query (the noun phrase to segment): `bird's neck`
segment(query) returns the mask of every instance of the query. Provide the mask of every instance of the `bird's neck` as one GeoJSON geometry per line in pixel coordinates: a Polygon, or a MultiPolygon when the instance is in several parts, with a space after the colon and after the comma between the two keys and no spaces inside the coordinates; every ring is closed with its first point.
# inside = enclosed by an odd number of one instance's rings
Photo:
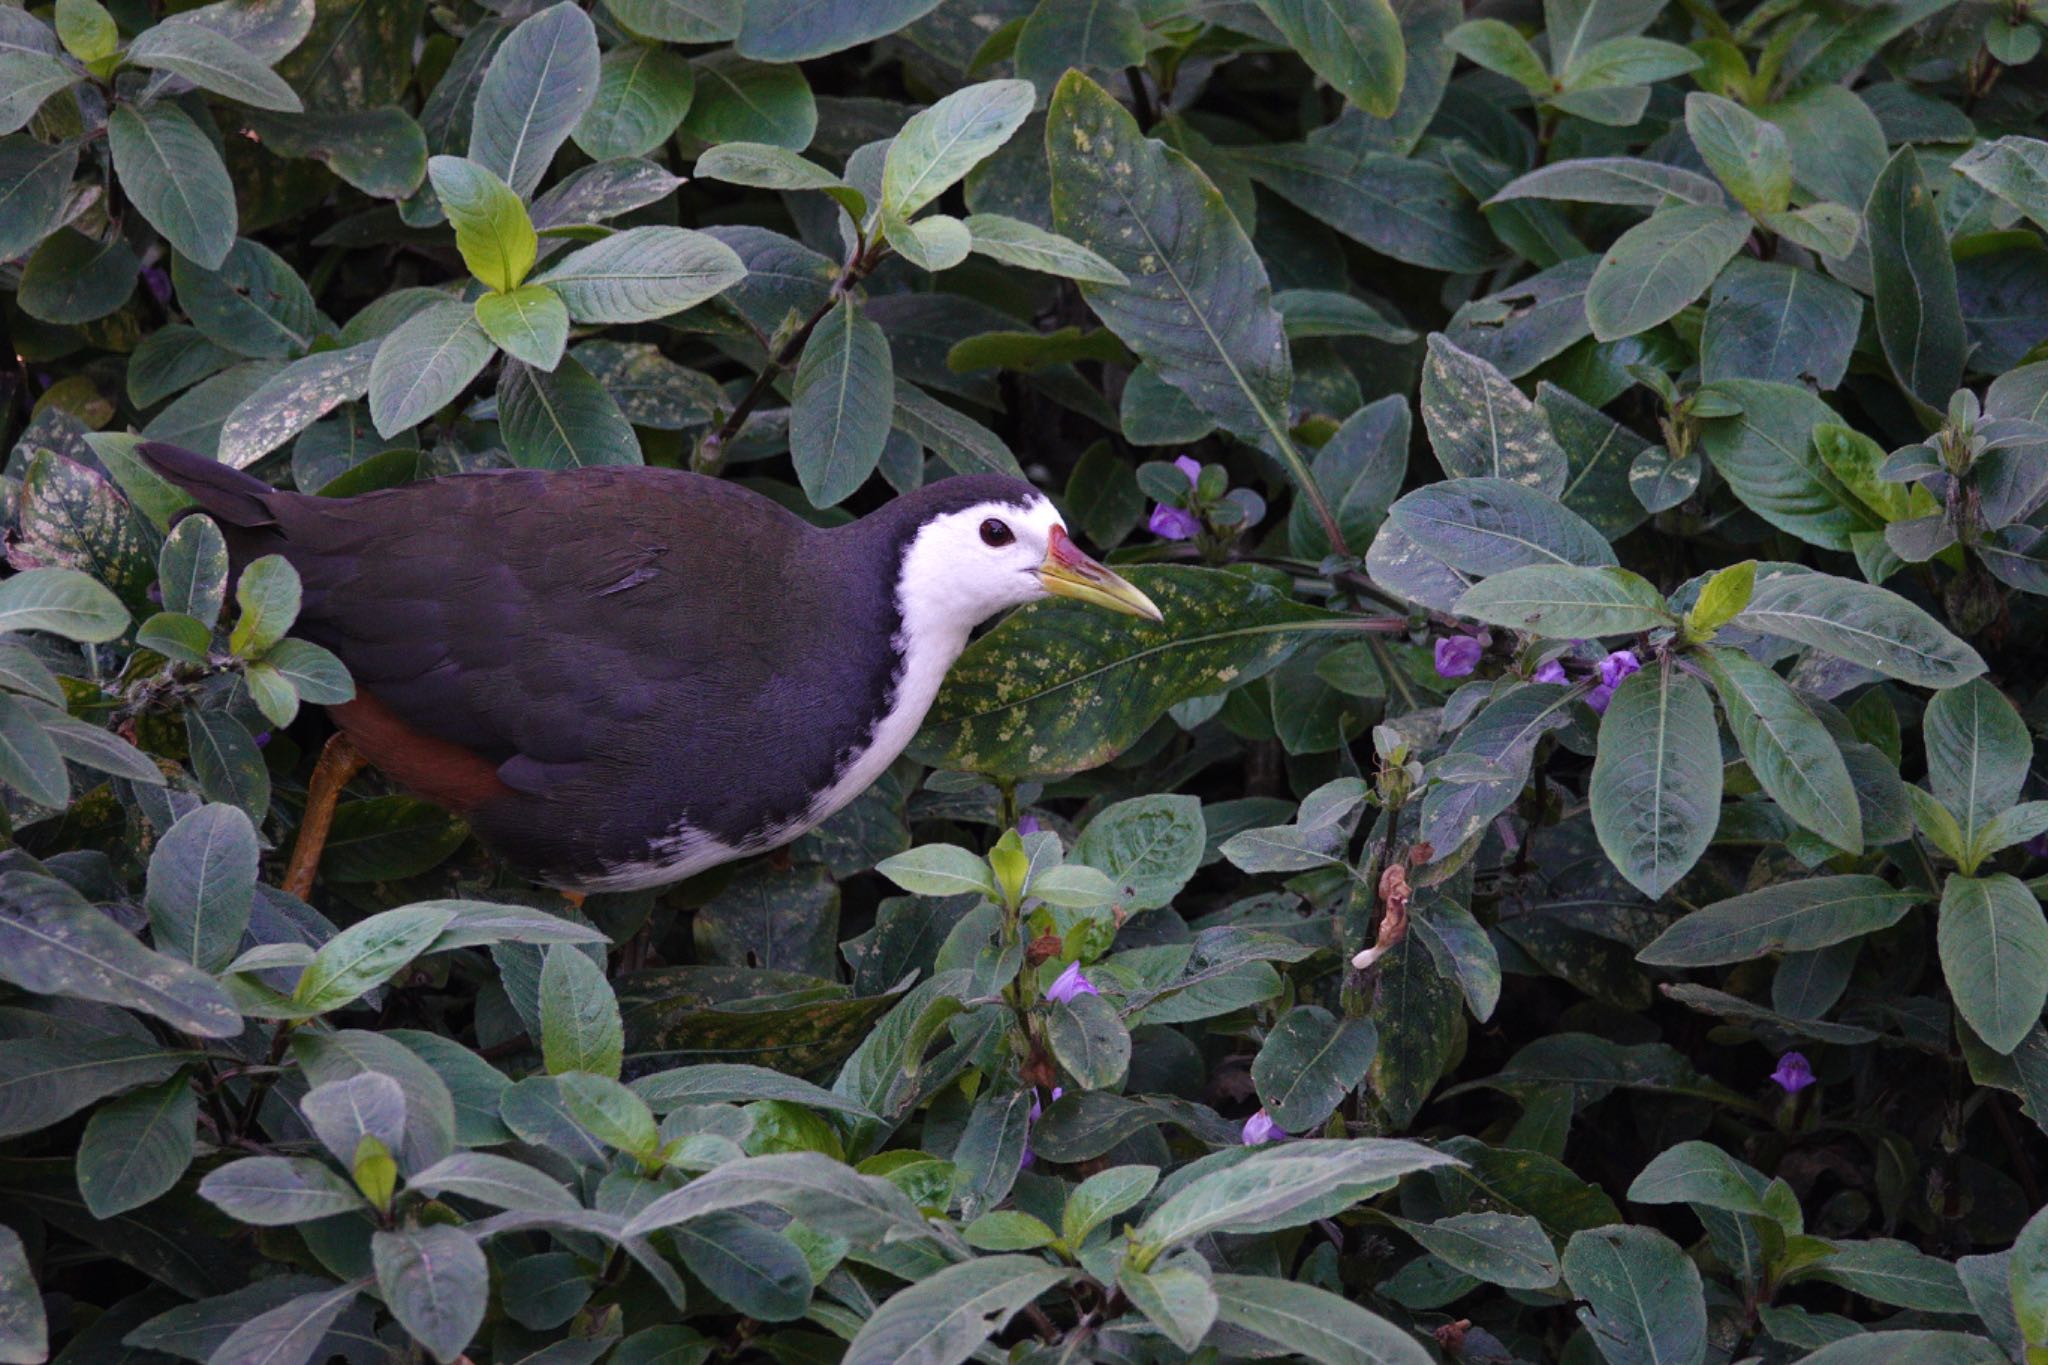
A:
{"type": "Polygon", "coordinates": [[[894,661],[890,682],[864,748],[838,774],[814,810],[814,820],[823,820],[859,796],[890,767],[914,739],[951,667],[965,648],[973,625],[932,595],[907,591],[900,575],[895,598],[897,628],[889,642],[894,661]]]}

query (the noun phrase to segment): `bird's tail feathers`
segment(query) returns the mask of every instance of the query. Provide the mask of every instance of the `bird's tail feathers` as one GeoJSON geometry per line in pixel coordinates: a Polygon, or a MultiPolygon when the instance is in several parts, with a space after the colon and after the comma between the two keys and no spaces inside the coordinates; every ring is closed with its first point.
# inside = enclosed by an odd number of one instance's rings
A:
{"type": "Polygon", "coordinates": [[[260,479],[194,452],[162,442],[143,442],[136,451],[150,470],[195,497],[201,509],[218,521],[234,527],[255,528],[275,526],[277,518],[266,500],[276,492],[260,479]]]}

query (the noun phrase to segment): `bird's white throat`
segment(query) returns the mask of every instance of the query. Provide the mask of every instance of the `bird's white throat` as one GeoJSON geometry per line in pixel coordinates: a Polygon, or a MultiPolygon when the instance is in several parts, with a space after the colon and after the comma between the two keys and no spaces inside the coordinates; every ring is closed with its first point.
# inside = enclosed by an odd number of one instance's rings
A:
{"type": "Polygon", "coordinates": [[[1002,611],[1046,595],[1036,576],[1052,528],[1063,523],[1049,499],[1040,498],[1024,509],[1008,503],[989,503],[942,515],[920,527],[904,551],[895,593],[901,625],[892,643],[901,661],[896,681],[864,752],[856,755],[814,807],[813,821],[822,821],[864,792],[910,744],[975,627],[1002,611]],[[1013,544],[998,548],[984,544],[979,528],[992,517],[1006,522],[1016,535],[1013,544]]]}

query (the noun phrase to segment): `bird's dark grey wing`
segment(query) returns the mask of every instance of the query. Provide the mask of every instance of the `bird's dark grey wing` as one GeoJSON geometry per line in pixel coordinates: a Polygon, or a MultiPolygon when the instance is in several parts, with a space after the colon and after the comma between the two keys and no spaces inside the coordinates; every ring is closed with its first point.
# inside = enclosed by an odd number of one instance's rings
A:
{"type": "Polygon", "coordinates": [[[489,758],[513,788],[537,792],[549,784],[551,771],[589,763],[622,743],[647,742],[669,727],[682,700],[764,687],[792,580],[802,578],[809,528],[764,498],[729,483],[671,471],[635,469],[502,473],[454,477],[339,501],[276,494],[277,551],[294,563],[306,588],[298,632],[338,653],[361,686],[408,725],[489,758]],[[747,622],[748,639],[722,641],[736,622],[747,622]]]}

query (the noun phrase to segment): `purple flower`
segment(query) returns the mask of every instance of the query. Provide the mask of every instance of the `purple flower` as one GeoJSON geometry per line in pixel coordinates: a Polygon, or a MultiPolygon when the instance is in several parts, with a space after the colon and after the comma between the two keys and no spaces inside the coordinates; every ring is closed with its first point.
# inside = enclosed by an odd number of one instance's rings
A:
{"type": "Polygon", "coordinates": [[[1166,540],[1177,541],[1192,539],[1199,533],[1201,526],[1199,519],[1191,512],[1164,504],[1155,504],[1148,520],[1148,528],[1152,534],[1166,540]]]}
{"type": "Polygon", "coordinates": [[[1568,680],[1561,660],[1554,659],[1542,665],[1533,676],[1533,681],[1538,683],[1563,684],[1568,680]]]}
{"type": "MultiPolygon", "coordinates": [[[[1036,1088],[1033,1086],[1031,1106],[1028,1114],[1027,1133],[1027,1141],[1020,1155],[1019,1169],[1027,1169],[1034,1164],[1035,1155],[1028,1141],[1028,1124],[1037,1122],[1042,1115],[1043,1109],[1036,1088]]],[[[1057,1102],[1063,1095],[1063,1088],[1055,1086],[1051,1091],[1051,1100],[1057,1102]]]]}
{"type": "Polygon", "coordinates": [[[1024,814],[1018,820],[1016,827],[1017,831],[1020,836],[1035,834],[1042,831],[1042,824],[1034,815],[1024,814]]]}
{"type": "Polygon", "coordinates": [[[2022,846],[2024,851],[2029,855],[2035,857],[2048,857],[2048,833],[2044,833],[2025,842],[2022,846]]]}
{"type": "Polygon", "coordinates": [[[1076,961],[1068,965],[1045,993],[1047,999],[1056,1003],[1066,1003],[1081,995],[1098,995],[1099,991],[1082,971],[1080,964],[1076,961]]]}
{"type": "Polygon", "coordinates": [[[1277,1139],[1289,1137],[1262,1108],[1261,1109],[1245,1121],[1242,1131],[1242,1142],[1246,1145],[1259,1145],[1277,1139]]]}
{"type": "Polygon", "coordinates": [[[272,737],[272,731],[265,730],[256,734],[253,738],[255,744],[260,748],[266,746],[270,741],[272,737]]]}
{"type": "MultiPolygon", "coordinates": [[[[1165,504],[1155,504],[1148,520],[1148,529],[1155,535],[1163,539],[1174,541],[1193,539],[1201,531],[1201,520],[1190,511],[1165,504]]],[[[1186,455],[1175,458],[1174,464],[1187,478],[1192,489],[1197,482],[1201,472],[1201,463],[1186,455]]]]}
{"type": "Polygon", "coordinates": [[[1614,688],[1605,684],[1600,684],[1592,688],[1586,695],[1584,699],[1587,705],[1597,714],[1604,714],[1611,700],[1614,688]]]}
{"type": "Polygon", "coordinates": [[[1474,671],[1483,653],[1483,646],[1473,637],[1460,635],[1440,639],[1435,643],[1434,652],[1435,668],[1439,675],[1446,678],[1467,676],[1474,671]]]}
{"type": "Polygon", "coordinates": [[[1781,1087],[1788,1095],[1794,1094],[1815,1083],[1816,1079],[1804,1054],[1795,1051],[1784,1054],[1780,1057],[1777,1068],[1770,1076],[1771,1080],[1781,1087]]]}
{"type": "Polygon", "coordinates": [[[1636,654],[1628,649],[1610,653],[1598,666],[1602,685],[1611,689],[1617,687],[1622,680],[1640,670],[1641,664],[1636,654]]]}

